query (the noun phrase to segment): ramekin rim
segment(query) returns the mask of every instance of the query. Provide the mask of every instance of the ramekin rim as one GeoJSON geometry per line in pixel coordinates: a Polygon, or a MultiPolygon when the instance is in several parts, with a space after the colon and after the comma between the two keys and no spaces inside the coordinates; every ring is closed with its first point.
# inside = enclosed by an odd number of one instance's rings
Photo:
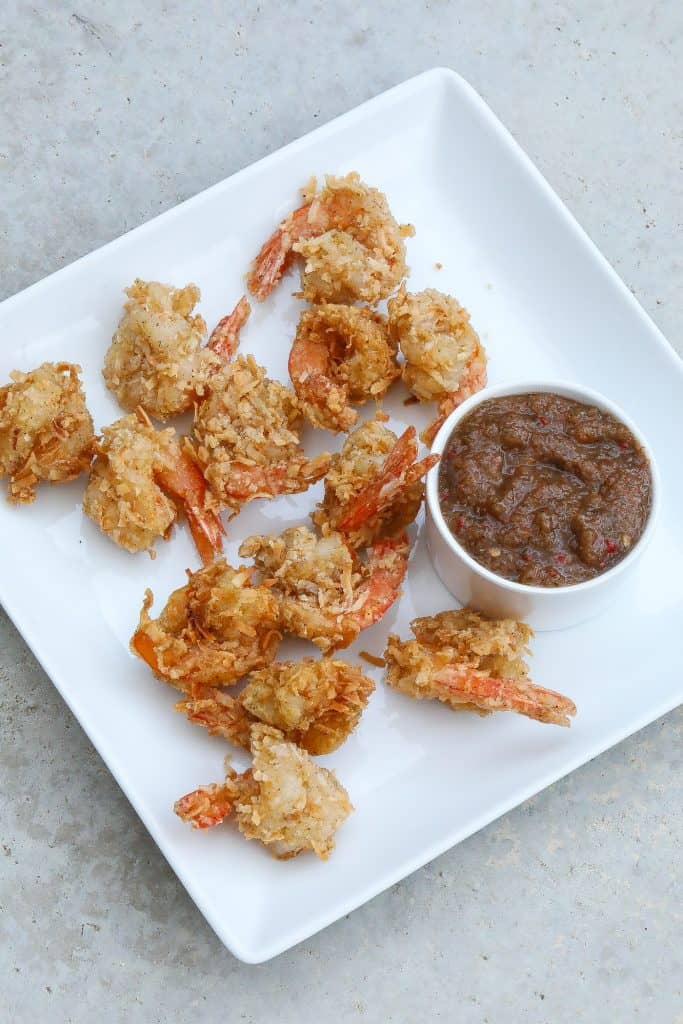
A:
{"type": "Polygon", "coordinates": [[[520,583],[498,575],[475,560],[457,540],[449,529],[443,516],[438,496],[438,480],[440,461],[429,471],[426,481],[426,502],[428,511],[439,533],[453,553],[461,559],[467,567],[485,580],[511,593],[544,598],[550,601],[561,600],[563,595],[587,592],[613,579],[627,569],[643,552],[651,539],[659,513],[661,486],[659,470],[652,448],[640,429],[618,404],[600,392],[585,385],[551,379],[511,380],[488,386],[469,397],[446,418],[435,437],[430,450],[431,454],[441,455],[457,423],[475,407],[488,399],[509,395],[539,392],[556,394],[595,405],[614,415],[632,432],[647,457],[651,476],[651,503],[646,523],[640,536],[626,556],[608,570],[587,580],[565,586],[549,587],[520,583]]]}

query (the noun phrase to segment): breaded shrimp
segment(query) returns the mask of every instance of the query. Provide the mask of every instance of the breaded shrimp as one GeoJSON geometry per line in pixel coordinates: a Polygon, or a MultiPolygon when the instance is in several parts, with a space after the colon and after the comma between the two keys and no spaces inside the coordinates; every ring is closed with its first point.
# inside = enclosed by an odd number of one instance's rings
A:
{"type": "Polygon", "coordinates": [[[286,386],[267,378],[265,370],[250,356],[237,356],[234,361],[226,363],[209,378],[206,396],[196,405],[193,431],[197,442],[197,457],[212,491],[220,505],[236,510],[252,499],[304,491],[324,475],[329,466],[330,455],[326,453],[307,459],[300,446],[301,410],[294,394],[286,386]]]}
{"type": "Polygon", "coordinates": [[[267,668],[252,673],[245,687],[236,698],[217,690],[211,697],[179,702],[175,707],[192,721],[233,742],[248,748],[250,726],[258,721],[280,729],[288,740],[302,747],[311,754],[327,754],[338,748],[355,728],[374,688],[374,683],[357,668],[339,660],[306,658],[298,662],[275,662],[267,668]]]}
{"type": "Polygon", "coordinates": [[[203,562],[208,562],[221,550],[223,529],[200,469],[180,444],[173,429],[156,430],[141,409],[137,414],[129,415],[104,428],[91,469],[83,500],[83,510],[111,539],[130,552],[151,551],[158,537],[167,539],[181,509],[185,514],[198,550],[203,562]]]}
{"type": "Polygon", "coordinates": [[[187,584],[172,593],[158,619],[153,620],[148,613],[154,597],[147,589],[137,629],[131,641],[131,650],[145,661],[156,675],[192,698],[210,695],[210,688],[234,683],[249,672],[269,665],[274,658],[281,638],[278,622],[278,605],[269,587],[252,585],[253,569],[244,567],[235,569],[220,560],[188,576],[187,584]]]}
{"type": "Polygon", "coordinates": [[[271,583],[280,608],[280,622],[285,631],[310,640],[326,653],[347,647],[361,631],[378,621],[399,596],[401,583],[406,573],[409,547],[406,535],[376,543],[370,550],[367,561],[361,561],[337,533],[319,539],[304,526],[288,528],[280,536],[253,536],[245,540],[239,549],[240,557],[253,557],[261,577],[271,583]]]}
{"type": "Polygon", "coordinates": [[[287,217],[264,245],[253,263],[247,279],[249,290],[260,302],[270,294],[295,255],[301,255],[304,261],[301,272],[301,296],[311,302],[354,302],[358,300],[374,304],[393,293],[407,272],[404,238],[415,234],[412,225],[399,225],[392,215],[384,194],[364,184],[355,172],[343,177],[327,176],[325,186],[317,194],[315,178],[303,192],[306,203],[287,217]]]}
{"type": "Polygon", "coordinates": [[[468,312],[451,296],[429,289],[410,295],[403,284],[398,294],[388,304],[390,331],[394,341],[398,343],[405,358],[403,379],[407,387],[422,401],[437,401],[439,414],[420,437],[425,443],[431,444],[443,421],[460,403],[486,385],[486,356],[478,335],[471,326],[468,312]]]}
{"type": "Polygon", "coordinates": [[[212,334],[211,344],[202,347],[206,334],[206,323],[199,314],[190,315],[200,296],[200,290],[194,283],[178,289],[168,285],[136,279],[126,291],[128,297],[123,314],[105,358],[103,373],[106,384],[128,412],[141,405],[151,416],[164,420],[191,409],[197,396],[202,396],[206,377],[234,351],[240,327],[249,314],[249,305],[243,298],[231,315],[223,319],[212,334]]]}
{"type": "Polygon", "coordinates": [[[393,537],[402,532],[417,516],[424,493],[422,478],[440,458],[432,454],[416,463],[417,447],[414,427],[409,427],[399,438],[378,420],[371,420],[361,425],[348,436],[340,452],[333,456],[325,481],[324,499],[312,514],[313,522],[325,533],[336,531],[342,534],[349,545],[355,549],[368,546],[378,539],[393,537]]]}
{"type": "Polygon", "coordinates": [[[301,315],[289,359],[289,373],[306,417],[315,426],[337,431],[347,431],[359,417],[349,403],[360,404],[382,397],[401,373],[397,360],[397,343],[390,342],[386,318],[370,309],[334,304],[323,304],[304,311],[301,315]]]}
{"type": "Polygon", "coordinates": [[[512,620],[492,620],[472,610],[465,608],[415,620],[411,624],[416,639],[403,641],[394,635],[389,636],[385,656],[387,665],[386,680],[391,687],[418,699],[438,699],[456,710],[465,710],[485,715],[497,710],[509,710],[539,721],[568,727],[577,709],[571,700],[556,692],[532,684],[528,677],[528,667],[524,658],[532,631],[526,624],[512,620]]]}
{"type": "Polygon", "coordinates": [[[37,484],[41,481],[59,483],[74,479],[88,468],[93,454],[95,442],[92,420],[85,403],[85,397],[79,377],[81,367],[66,362],[54,363],[46,362],[27,374],[16,370],[10,374],[11,383],[0,388],[0,476],[9,476],[8,499],[11,503],[30,503],[35,500],[37,484]]]}
{"type": "Polygon", "coordinates": [[[316,765],[304,750],[285,739],[281,732],[269,726],[258,724],[251,727],[250,744],[253,757],[253,767],[240,775],[228,766],[224,783],[201,787],[177,801],[174,808],[176,814],[196,828],[212,828],[234,812],[239,829],[247,839],[258,839],[277,859],[287,859],[309,849],[325,860],[334,847],[334,834],[353,809],[347,793],[332,771],[316,765]]]}

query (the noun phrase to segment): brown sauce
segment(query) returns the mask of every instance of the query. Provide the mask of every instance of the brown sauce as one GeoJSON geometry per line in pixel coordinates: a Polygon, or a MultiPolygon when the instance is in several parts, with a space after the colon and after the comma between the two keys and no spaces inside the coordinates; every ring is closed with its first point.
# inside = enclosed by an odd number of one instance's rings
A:
{"type": "Polygon", "coordinates": [[[606,571],[626,556],[643,532],[651,507],[652,478],[648,459],[629,429],[613,416],[595,407],[553,394],[533,393],[488,399],[458,423],[445,448],[439,470],[439,500],[445,520],[456,539],[476,561],[502,577],[529,585],[556,587],[584,582],[606,571]]]}

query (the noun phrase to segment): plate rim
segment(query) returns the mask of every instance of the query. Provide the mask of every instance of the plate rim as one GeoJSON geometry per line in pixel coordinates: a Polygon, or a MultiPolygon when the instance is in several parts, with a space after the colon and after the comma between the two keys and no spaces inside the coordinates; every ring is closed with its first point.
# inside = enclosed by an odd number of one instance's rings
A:
{"type": "MultiPolygon", "coordinates": [[[[172,848],[158,832],[152,817],[145,814],[144,801],[130,783],[116,753],[102,753],[98,724],[79,714],[65,691],[61,672],[52,670],[50,653],[42,649],[41,634],[23,621],[23,615],[13,605],[4,580],[0,576],[0,604],[78,722],[195,905],[221,941],[236,958],[247,964],[261,964],[303,941],[365,903],[541,791],[677,707],[681,697],[660,703],[639,717],[635,726],[622,727],[602,737],[587,754],[585,750],[563,764],[561,771],[551,771],[484,812],[473,824],[457,827],[392,870],[383,873],[364,888],[287,931],[275,941],[246,942],[232,932],[227,921],[217,919],[211,907],[182,868],[176,864],[172,848]]],[[[566,225],[603,268],[635,314],[670,361],[676,373],[683,376],[683,360],[521,146],[483,98],[457,71],[438,65],[401,82],[257,160],[83,255],[0,302],[0,314],[38,296],[42,289],[76,270],[82,262],[113,250],[134,237],[140,237],[161,219],[169,220],[198,202],[259,170],[277,164],[309,143],[363,119],[367,112],[406,98],[419,90],[443,86],[456,89],[471,104],[511,151],[566,225]]]]}

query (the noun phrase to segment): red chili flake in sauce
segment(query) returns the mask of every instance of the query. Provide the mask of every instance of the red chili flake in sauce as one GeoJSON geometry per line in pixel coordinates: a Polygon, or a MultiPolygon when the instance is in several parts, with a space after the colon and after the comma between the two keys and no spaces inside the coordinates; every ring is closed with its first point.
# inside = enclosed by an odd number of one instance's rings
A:
{"type": "Polygon", "coordinates": [[[464,521],[462,518],[458,518],[455,524],[457,529],[462,529],[463,525],[464,525],[464,521]]]}
{"type": "Polygon", "coordinates": [[[561,563],[565,563],[566,562],[568,558],[567,554],[563,553],[558,553],[557,557],[557,561],[561,563]]]}
{"type": "Polygon", "coordinates": [[[542,426],[548,425],[549,421],[546,417],[542,416],[538,417],[538,421],[542,426]]]}
{"type": "Polygon", "coordinates": [[[606,545],[605,543],[606,551],[610,554],[615,553],[618,549],[618,545],[610,540],[606,540],[606,545]]]}

